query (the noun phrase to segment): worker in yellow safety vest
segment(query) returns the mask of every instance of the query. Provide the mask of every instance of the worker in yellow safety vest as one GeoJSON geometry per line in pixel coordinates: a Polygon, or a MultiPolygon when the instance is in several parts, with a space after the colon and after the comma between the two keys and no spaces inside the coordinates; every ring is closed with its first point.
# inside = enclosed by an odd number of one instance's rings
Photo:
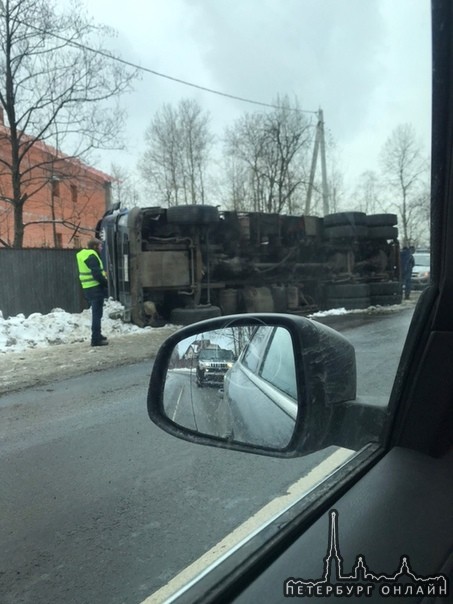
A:
{"type": "Polygon", "coordinates": [[[96,238],[91,238],[87,244],[87,248],[80,251],[76,255],[78,266],[79,277],[85,299],[87,300],[92,311],[91,346],[103,346],[108,344],[107,339],[101,332],[101,323],[103,312],[104,298],[107,297],[107,290],[108,284],[101,257],[100,252],[102,241],[96,238]]]}

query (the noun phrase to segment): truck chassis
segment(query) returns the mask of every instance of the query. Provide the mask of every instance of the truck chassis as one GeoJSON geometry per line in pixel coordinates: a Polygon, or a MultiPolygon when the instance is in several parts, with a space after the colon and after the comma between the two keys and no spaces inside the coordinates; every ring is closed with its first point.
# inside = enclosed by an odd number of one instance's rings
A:
{"type": "Polygon", "coordinates": [[[156,326],[169,322],[183,325],[222,314],[269,312],[286,312],[302,314],[333,308],[359,309],[375,305],[401,304],[401,291],[397,219],[394,214],[367,215],[360,212],[342,212],[320,217],[227,211],[221,212],[214,206],[194,205],[190,206],[136,208],[108,212],[98,226],[105,243],[105,259],[109,282],[109,294],[125,306],[125,318],[140,326],[156,326]]]}

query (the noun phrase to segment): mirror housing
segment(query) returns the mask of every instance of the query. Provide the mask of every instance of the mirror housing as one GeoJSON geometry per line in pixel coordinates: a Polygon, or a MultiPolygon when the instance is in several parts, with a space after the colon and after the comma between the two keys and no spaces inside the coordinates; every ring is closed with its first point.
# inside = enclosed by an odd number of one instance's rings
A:
{"type": "MultiPolygon", "coordinates": [[[[153,368],[149,386],[147,403],[149,417],[158,426],[174,436],[195,443],[278,457],[293,457],[302,456],[333,445],[356,449],[370,441],[382,428],[383,413],[368,405],[359,405],[356,400],[356,368],[354,347],[341,334],[326,326],[309,319],[295,315],[259,313],[227,316],[199,322],[183,328],[169,337],[158,351],[153,368]],[[202,333],[234,327],[263,325],[284,327],[289,333],[292,341],[297,384],[297,415],[292,436],[288,444],[280,448],[237,441],[233,437],[204,434],[175,422],[167,415],[164,404],[164,391],[171,358],[176,346],[185,339],[193,338],[202,333]],[[370,428],[362,433],[356,421],[370,428]],[[351,421],[354,425],[352,430],[348,425],[351,421]]],[[[212,392],[212,399],[219,396],[218,389],[212,392]]]]}

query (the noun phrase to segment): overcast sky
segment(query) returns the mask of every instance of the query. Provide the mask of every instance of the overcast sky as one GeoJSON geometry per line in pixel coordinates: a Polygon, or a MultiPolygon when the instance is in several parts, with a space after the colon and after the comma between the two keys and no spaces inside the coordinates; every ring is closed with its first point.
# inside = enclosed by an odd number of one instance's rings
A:
{"type": "MultiPolygon", "coordinates": [[[[326,127],[331,133],[338,147],[336,154],[347,181],[351,184],[363,170],[378,168],[379,153],[386,139],[398,124],[409,122],[413,124],[422,143],[429,151],[431,92],[430,71],[431,67],[430,18],[429,0],[128,0],[122,3],[109,0],[90,0],[86,8],[96,21],[113,26],[119,35],[111,43],[111,49],[125,59],[156,71],[212,89],[266,103],[272,103],[278,95],[296,96],[302,108],[313,111],[323,108],[326,127]]],[[[129,112],[125,129],[128,152],[105,154],[96,166],[108,172],[112,161],[133,169],[144,150],[143,134],[153,115],[165,103],[177,104],[182,98],[195,98],[210,114],[214,131],[221,137],[224,128],[244,113],[261,109],[257,106],[206,93],[144,72],[135,85],[135,92],[123,98],[129,112]]]]}

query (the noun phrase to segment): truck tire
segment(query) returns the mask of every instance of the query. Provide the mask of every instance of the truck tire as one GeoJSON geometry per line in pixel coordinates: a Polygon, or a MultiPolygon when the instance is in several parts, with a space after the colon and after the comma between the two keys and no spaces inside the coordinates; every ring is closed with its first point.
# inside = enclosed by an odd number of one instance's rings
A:
{"type": "Polygon", "coordinates": [[[371,304],[374,305],[385,306],[401,304],[402,302],[402,293],[392,295],[381,295],[371,296],[371,304]]]}
{"type": "Polygon", "coordinates": [[[352,226],[365,225],[367,224],[366,219],[366,214],[362,212],[340,212],[327,215],[323,218],[325,227],[338,226],[348,225],[352,226]]]}
{"type": "Polygon", "coordinates": [[[326,239],[338,239],[342,238],[355,239],[366,238],[368,235],[368,227],[361,225],[356,226],[352,225],[344,225],[340,226],[330,226],[324,229],[324,235],[326,239]]]}
{"type": "Polygon", "coordinates": [[[364,309],[368,308],[371,304],[369,297],[365,297],[361,298],[327,298],[327,309],[341,308],[345,308],[347,310],[360,309],[364,309]]]}
{"type": "Polygon", "coordinates": [[[365,283],[347,283],[345,284],[334,284],[328,285],[327,290],[327,297],[335,299],[342,298],[365,298],[369,297],[370,293],[370,289],[369,284],[365,283]]]}
{"type": "Polygon", "coordinates": [[[366,222],[368,226],[393,226],[397,225],[397,214],[387,213],[385,214],[377,214],[367,215],[367,219],[366,222]]]}
{"type": "Polygon", "coordinates": [[[168,208],[166,214],[168,223],[176,223],[189,225],[198,224],[206,224],[217,223],[220,219],[217,207],[206,205],[181,205],[179,206],[175,206],[168,208]]]}
{"type": "Polygon", "coordinates": [[[221,311],[219,307],[215,306],[199,306],[201,307],[189,308],[174,308],[170,314],[170,322],[176,325],[187,325],[208,319],[221,316],[221,311]]]}
{"type": "Polygon", "coordinates": [[[402,292],[402,284],[397,281],[391,281],[389,282],[374,282],[369,284],[370,296],[396,296],[402,292]]]}
{"type": "Polygon", "coordinates": [[[394,226],[369,226],[368,229],[368,235],[370,239],[398,239],[398,228],[394,226]]]}

